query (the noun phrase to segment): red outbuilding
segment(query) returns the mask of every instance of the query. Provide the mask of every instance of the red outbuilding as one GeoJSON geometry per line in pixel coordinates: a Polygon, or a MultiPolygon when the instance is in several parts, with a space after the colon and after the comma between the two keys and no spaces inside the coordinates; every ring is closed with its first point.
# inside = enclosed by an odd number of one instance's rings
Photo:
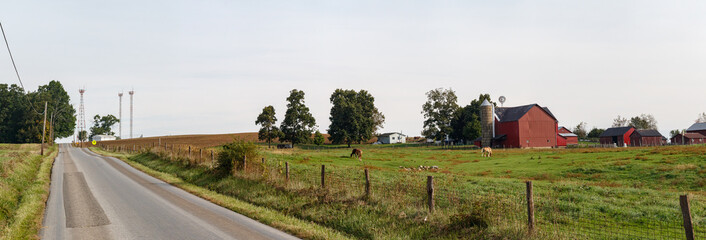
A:
{"type": "Polygon", "coordinates": [[[706,123],[694,123],[693,125],[689,127],[686,131],[688,133],[698,133],[706,136],[706,123]]]}
{"type": "Polygon", "coordinates": [[[604,131],[599,137],[600,139],[600,143],[604,145],[614,145],[620,147],[625,146],[629,146],[631,142],[630,136],[635,130],[635,128],[630,126],[626,127],[619,127],[609,128],[604,131]]]}
{"type": "Polygon", "coordinates": [[[568,145],[578,145],[578,136],[566,128],[562,126],[560,126],[557,132],[557,146],[561,147],[565,147],[568,145]]]}
{"type": "Polygon", "coordinates": [[[537,104],[531,104],[517,107],[501,107],[495,108],[495,136],[493,140],[492,146],[496,147],[519,148],[532,148],[553,147],[557,147],[557,135],[558,121],[548,109],[537,104]]]}
{"type": "Polygon", "coordinates": [[[635,130],[630,136],[630,146],[661,146],[663,141],[662,142],[663,136],[656,130],[647,129],[645,130],[635,130]]]}
{"type": "Polygon", "coordinates": [[[690,133],[688,132],[684,134],[678,134],[671,138],[671,142],[674,144],[684,144],[688,145],[695,144],[702,144],[706,143],[706,136],[702,134],[698,133],[690,133]]]}

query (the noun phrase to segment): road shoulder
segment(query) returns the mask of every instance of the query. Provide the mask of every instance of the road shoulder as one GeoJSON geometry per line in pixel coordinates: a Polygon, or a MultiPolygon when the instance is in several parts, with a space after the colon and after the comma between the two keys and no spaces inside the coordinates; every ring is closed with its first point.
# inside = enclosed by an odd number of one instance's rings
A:
{"type": "Polygon", "coordinates": [[[199,197],[265,224],[281,230],[301,238],[308,239],[350,239],[337,231],[319,225],[311,222],[288,216],[271,209],[254,205],[192,184],[187,183],[177,177],[162,172],[156,171],[143,165],[128,159],[126,154],[107,152],[97,148],[91,148],[92,152],[105,156],[114,157],[147,174],[186,191],[194,195],[199,197]]]}

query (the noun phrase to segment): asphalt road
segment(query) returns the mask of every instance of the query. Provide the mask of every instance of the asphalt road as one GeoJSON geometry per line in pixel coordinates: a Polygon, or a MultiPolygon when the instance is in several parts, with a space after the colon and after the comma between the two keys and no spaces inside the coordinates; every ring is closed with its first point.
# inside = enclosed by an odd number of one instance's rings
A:
{"type": "Polygon", "coordinates": [[[88,150],[61,145],[59,154],[54,164],[50,192],[42,228],[40,235],[42,239],[298,239],[292,236],[202,199],[145,174],[114,158],[100,156],[88,150]]]}

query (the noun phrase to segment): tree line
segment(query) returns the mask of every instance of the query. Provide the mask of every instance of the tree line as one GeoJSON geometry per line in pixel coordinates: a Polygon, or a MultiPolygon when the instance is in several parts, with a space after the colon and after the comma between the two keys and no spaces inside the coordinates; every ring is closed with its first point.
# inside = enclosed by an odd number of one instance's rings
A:
{"type": "MultiPolygon", "coordinates": [[[[329,99],[333,105],[330,111],[330,124],[327,130],[331,142],[335,144],[345,144],[349,146],[354,143],[361,143],[369,141],[380,128],[384,122],[384,116],[375,106],[373,96],[365,90],[356,91],[352,90],[336,89],[329,99]]],[[[322,133],[317,128],[316,121],[305,104],[303,91],[294,88],[286,99],[287,107],[284,118],[279,127],[276,126],[277,120],[274,107],[270,105],[265,107],[254,122],[261,127],[258,134],[259,139],[267,142],[268,146],[276,139],[282,142],[288,142],[292,144],[313,143],[319,145],[324,143],[325,139],[322,133]]]]}
{"type": "Polygon", "coordinates": [[[0,143],[37,143],[41,142],[44,123],[45,105],[46,102],[46,115],[47,119],[46,130],[48,142],[53,143],[55,139],[60,138],[68,137],[72,135],[74,131],[76,123],[75,108],[69,103],[70,97],[62,85],[59,81],[52,80],[48,84],[39,86],[36,92],[27,92],[21,87],[15,84],[10,85],[6,84],[0,84],[0,143]]]}

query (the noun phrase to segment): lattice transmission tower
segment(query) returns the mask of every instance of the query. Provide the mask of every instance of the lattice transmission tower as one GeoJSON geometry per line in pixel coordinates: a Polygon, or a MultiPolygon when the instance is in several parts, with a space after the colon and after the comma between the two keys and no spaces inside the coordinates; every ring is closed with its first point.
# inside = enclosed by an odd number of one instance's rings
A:
{"type": "MultiPolygon", "coordinates": [[[[78,127],[77,138],[79,137],[80,133],[86,130],[85,121],[84,99],[84,94],[86,90],[84,88],[80,89],[79,88],[80,98],[80,103],[78,121],[78,127]]],[[[79,141],[83,141],[80,138],[79,141]]]]}

